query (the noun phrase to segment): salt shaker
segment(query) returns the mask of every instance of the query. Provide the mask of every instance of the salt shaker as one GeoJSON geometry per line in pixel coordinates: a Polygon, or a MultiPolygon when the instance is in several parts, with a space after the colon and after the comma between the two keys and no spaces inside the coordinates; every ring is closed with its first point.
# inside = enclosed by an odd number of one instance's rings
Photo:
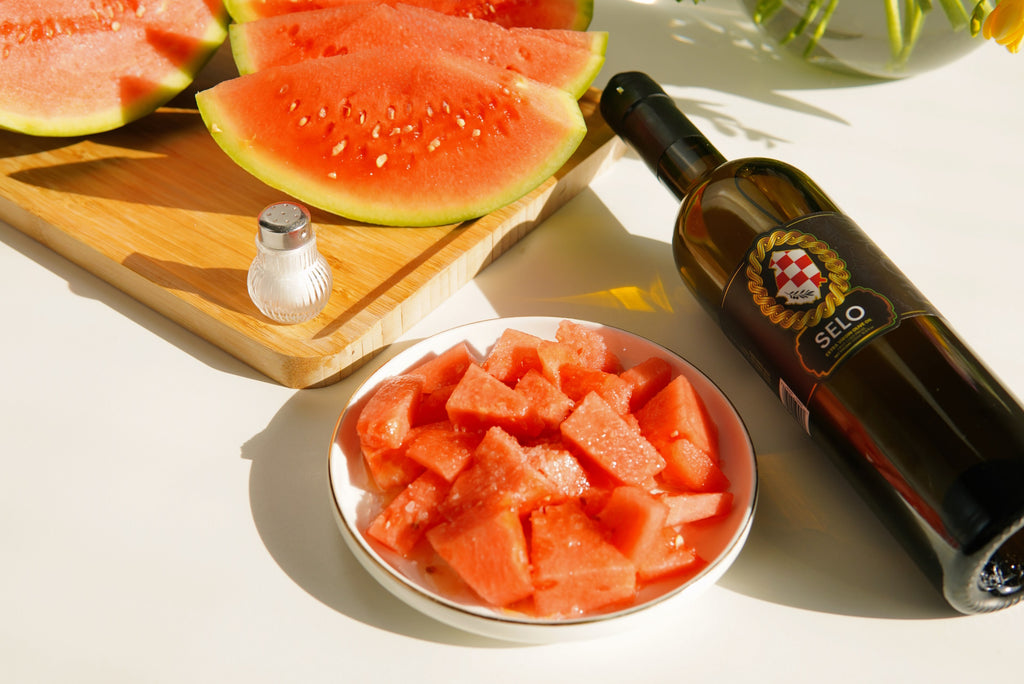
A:
{"type": "Polygon", "coordinates": [[[257,254],[250,266],[247,279],[248,290],[253,302],[264,315],[277,322],[288,324],[300,323],[316,316],[326,304],[332,290],[332,275],[326,260],[317,249],[315,233],[308,210],[303,206],[289,202],[279,202],[268,206],[259,214],[256,240],[257,254]]]}

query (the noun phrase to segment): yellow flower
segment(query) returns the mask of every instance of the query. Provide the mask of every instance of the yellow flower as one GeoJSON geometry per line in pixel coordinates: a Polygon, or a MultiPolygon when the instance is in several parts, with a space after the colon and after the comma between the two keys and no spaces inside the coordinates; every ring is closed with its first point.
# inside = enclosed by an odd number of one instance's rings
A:
{"type": "Polygon", "coordinates": [[[985,20],[982,31],[984,39],[994,39],[998,44],[1003,45],[1012,53],[1018,52],[1024,39],[1024,0],[1001,0],[985,20]]]}

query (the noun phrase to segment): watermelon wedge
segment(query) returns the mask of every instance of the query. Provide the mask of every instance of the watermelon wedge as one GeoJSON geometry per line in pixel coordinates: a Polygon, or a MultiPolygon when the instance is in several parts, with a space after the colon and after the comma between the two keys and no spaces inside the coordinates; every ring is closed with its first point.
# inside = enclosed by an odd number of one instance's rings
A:
{"type": "Polygon", "coordinates": [[[509,69],[530,78],[567,90],[579,98],[585,93],[603,66],[608,33],[547,29],[517,28],[507,29],[490,22],[446,15],[435,11],[401,5],[395,7],[381,5],[348,5],[288,14],[232,25],[229,29],[232,52],[240,74],[247,74],[269,67],[377,48],[433,50],[442,49],[509,69]]]}
{"type": "Polygon", "coordinates": [[[238,164],[258,178],[308,204],[362,222],[398,226],[444,225],[480,217],[525,195],[554,174],[570,158],[587,132],[577,100],[569,93],[519,76],[505,69],[439,51],[378,49],[266,69],[221,83],[196,95],[199,110],[214,139],[238,164]]]}
{"type": "MultiPolygon", "coordinates": [[[[388,5],[402,4],[426,8],[446,14],[487,20],[503,26],[525,26],[529,27],[584,30],[588,27],[593,15],[593,0],[384,0],[388,5]]],[[[225,0],[225,5],[235,22],[242,23],[272,16],[331,7],[365,4],[367,0],[225,0]]]]}
{"type": "Polygon", "coordinates": [[[4,0],[0,5],[0,128],[41,136],[67,136],[86,135],[116,128],[150,113],[188,86],[226,36],[227,13],[219,0],[179,0],[170,7],[162,0],[111,1],[48,0],[44,3],[25,0],[4,0]]]}

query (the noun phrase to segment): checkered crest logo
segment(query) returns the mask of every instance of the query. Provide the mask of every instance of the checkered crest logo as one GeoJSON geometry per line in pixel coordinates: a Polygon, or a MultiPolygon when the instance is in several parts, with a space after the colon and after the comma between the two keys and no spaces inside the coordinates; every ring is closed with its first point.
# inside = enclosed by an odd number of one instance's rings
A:
{"type": "Polygon", "coordinates": [[[790,248],[773,251],[768,263],[774,274],[777,297],[783,299],[787,305],[805,305],[814,303],[821,298],[821,286],[827,281],[815,261],[802,248],[790,248]]]}

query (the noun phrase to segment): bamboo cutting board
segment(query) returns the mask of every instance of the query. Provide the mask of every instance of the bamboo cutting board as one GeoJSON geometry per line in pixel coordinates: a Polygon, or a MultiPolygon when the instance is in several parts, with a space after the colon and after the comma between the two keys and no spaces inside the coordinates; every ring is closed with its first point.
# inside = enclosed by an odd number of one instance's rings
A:
{"type": "Polygon", "coordinates": [[[623,149],[597,112],[598,93],[592,90],[581,101],[589,132],[578,151],[560,172],[528,196],[486,217],[459,225],[424,228],[399,228],[364,225],[312,210],[319,247],[331,266],[335,285],[325,311],[308,323],[286,326],[267,320],[249,299],[246,283],[247,269],[255,254],[256,217],[264,206],[288,197],[255,179],[233,163],[214,143],[194,106],[194,90],[231,75],[222,50],[197,81],[196,87],[146,118],[112,132],[80,138],[42,139],[0,131],[0,218],[287,387],[301,388],[323,386],[339,381],[395,339],[581,190],[623,149]]]}

